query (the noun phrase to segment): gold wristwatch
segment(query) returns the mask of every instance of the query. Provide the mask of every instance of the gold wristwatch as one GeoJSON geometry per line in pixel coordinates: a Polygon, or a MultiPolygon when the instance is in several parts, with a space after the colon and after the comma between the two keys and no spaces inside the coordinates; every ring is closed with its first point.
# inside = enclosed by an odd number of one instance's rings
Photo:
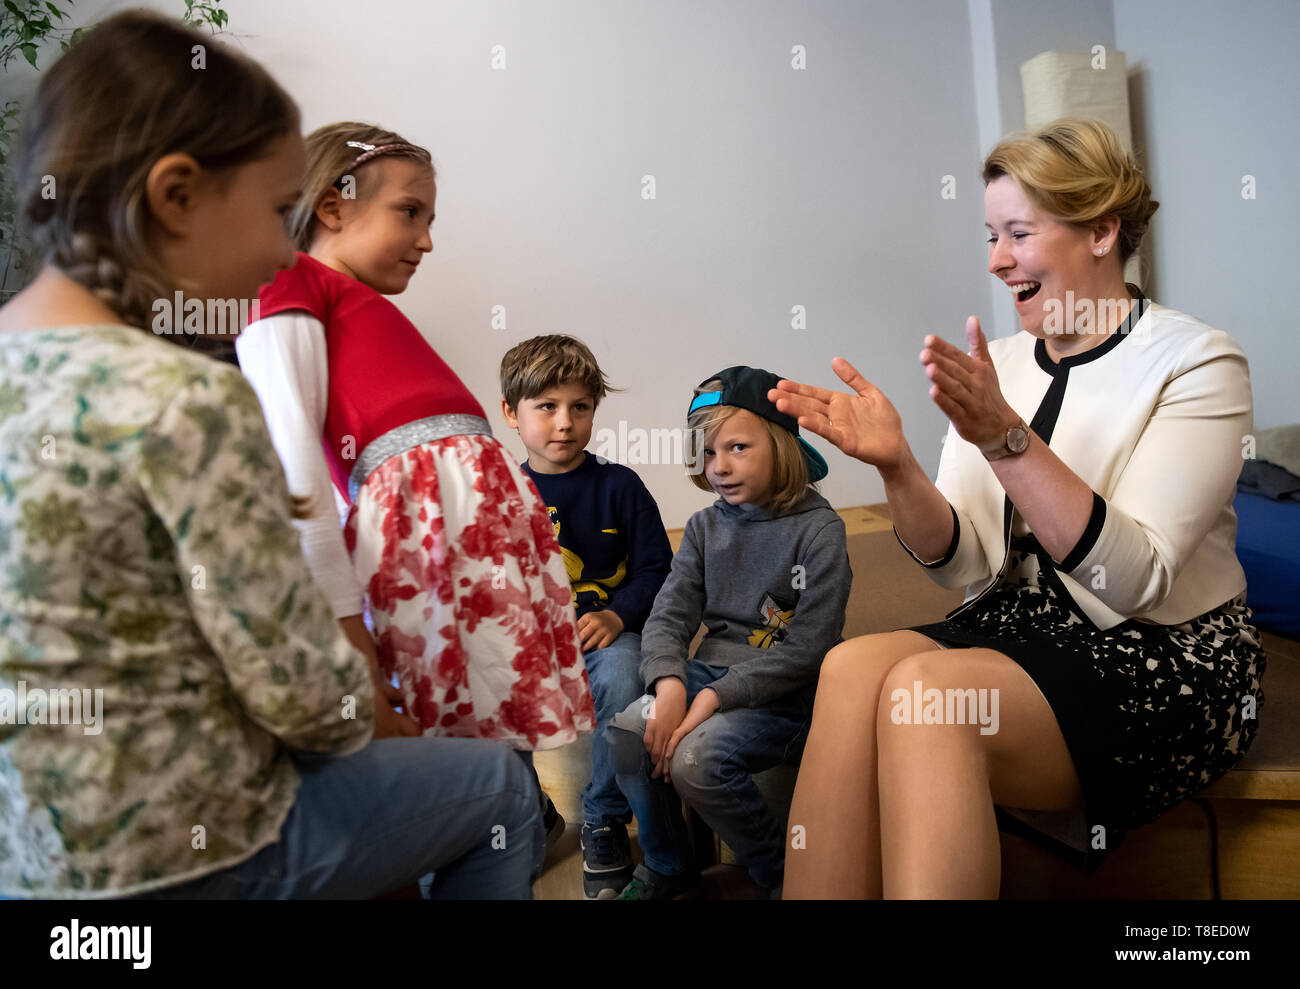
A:
{"type": "Polygon", "coordinates": [[[1030,431],[1021,418],[1016,424],[1007,429],[1003,437],[996,441],[988,444],[983,444],[978,447],[987,460],[991,462],[1007,457],[1021,454],[1028,448],[1030,431]]]}

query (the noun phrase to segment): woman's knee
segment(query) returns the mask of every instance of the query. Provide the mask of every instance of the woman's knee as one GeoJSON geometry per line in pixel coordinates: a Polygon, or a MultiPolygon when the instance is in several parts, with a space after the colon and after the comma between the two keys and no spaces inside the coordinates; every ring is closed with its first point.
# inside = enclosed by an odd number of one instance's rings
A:
{"type": "Polygon", "coordinates": [[[947,690],[962,690],[962,666],[953,663],[951,651],[936,649],[913,653],[897,659],[883,672],[876,713],[877,729],[900,723],[900,704],[905,708],[903,722],[909,724],[931,723],[922,720],[927,692],[932,689],[940,690],[942,696],[947,697],[947,690]],[[910,709],[919,702],[923,708],[917,712],[910,709]]]}
{"type": "Polygon", "coordinates": [[[949,659],[942,650],[934,650],[913,653],[895,659],[884,672],[882,683],[882,694],[904,687],[911,691],[915,681],[919,680],[926,686],[932,685],[943,688],[948,677],[949,659]]]}
{"type": "Polygon", "coordinates": [[[870,635],[849,639],[833,647],[824,658],[820,668],[819,685],[830,682],[840,686],[860,678],[862,674],[864,663],[874,650],[873,640],[878,636],[870,635]]]}
{"type": "Polygon", "coordinates": [[[909,642],[904,636],[915,636],[915,633],[893,632],[861,636],[845,641],[829,651],[822,664],[818,682],[819,698],[828,695],[833,698],[853,697],[874,702],[885,676],[900,657],[915,649],[917,642],[909,642]]]}

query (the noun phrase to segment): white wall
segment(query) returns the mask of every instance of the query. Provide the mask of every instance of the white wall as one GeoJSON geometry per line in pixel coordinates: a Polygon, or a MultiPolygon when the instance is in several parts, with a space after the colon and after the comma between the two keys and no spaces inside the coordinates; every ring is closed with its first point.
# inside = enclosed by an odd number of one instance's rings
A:
{"type": "Polygon", "coordinates": [[[1295,168],[1300,158],[1300,76],[1300,6],[1289,0],[1242,0],[1231,5],[1200,0],[1116,0],[1116,41],[1127,54],[1136,147],[1144,152],[1155,197],[1162,204],[1152,220],[1152,295],[1157,301],[1193,315],[1233,335],[1250,359],[1257,429],[1300,422],[1296,378],[1300,368],[1300,332],[1288,292],[1294,290],[1300,243],[1300,195],[1295,168]],[[1242,199],[1244,175],[1255,175],[1257,199],[1242,199]]]}
{"type": "MultiPolygon", "coordinates": [[[[486,405],[498,399],[497,368],[507,347],[533,334],[568,331],[587,341],[622,392],[600,407],[597,427],[680,427],[693,385],[725,366],[742,362],[831,385],[830,358],[843,353],[893,394],[928,466],[935,467],[944,420],[929,400],[917,357],[924,333],[937,330],[959,340],[964,318],[986,299],[968,34],[963,3],[919,2],[904,20],[893,4],[752,2],[557,2],[518,4],[489,2],[406,5],[402,16],[376,14],[369,42],[356,30],[325,32],[303,45],[292,5],[233,4],[232,21],[258,34],[247,43],[303,102],[308,125],[359,115],[404,131],[433,148],[441,175],[435,255],[400,302],[486,405]],[[488,315],[495,304],[507,307],[508,332],[492,332],[488,315]],[[957,201],[939,198],[944,173],[961,177],[957,201]],[[490,48],[505,45],[508,69],[490,70],[490,48]],[[808,330],[789,328],[794,304],[807,307],[808,330]],[[790,68],[795,43],[807,47],[807,70],[790,68]],[[657,200],[641,199],[641,177],[655,175],[657,200]]],[[[686,482],[679,466],[638,466],[672,526],[712,499],[686,482]]],[[[837,505],[863,504],[882,497],[874,471],[831,453],[832,472],[822,490],[837,505]]],[[[343,17],[351,3],[322,3],[343,17]]]]}
{"type": "MultiPolygon", "coordinates": [[[[906,18],[893,3],[726,0],[705,3],[574,0],[412,3],[323,0],[310,4],[227,0],[232,30],[246,51],[265,62],[301,103],[307,128],[349,117],[381,122],[432,148],[440,174],[435,253],[398,301],[487,407],[498,406],[497,366],[508,346],[535,333],[570,332],[589,342],[614,383],[627,389],[600,407],[597,427],[681,427],[692,386],[723,366],[744,362],[823,384],[839,383],[828,368],[832,356],[844,354],[894,397],[924,464],[935,468],[945,421],[931,402],[917,356],[927,331],[961,340],[965,315],[988,309],[969,38],[964,0],[926,0],[909,5],[906,18]],[[958,177],[958,199],[940,198],[942,175],[958,177]],[[508,331],[490,329],[492,306],[506,306],[508,331]],[[507,70],[490,69],[491,47],[506,46],[507,70]],[[807,330],[789,327],[794,305],[807,307],[807,330]],[[644,174],[657,178],[657,200],[640,198],[644,174]],[[807,70],[790,68],[795,43],[807,48],[807,70]]],[[[671,526],[712,500],[685,481],[680,466],[638,467],[671,526]]],[[[835,505],[863,504],[883,497],[873,470],[827,450],[832,470],[822,490],[835,505]]],[[[492,423],[517,456],[524,452],[494,407],[492,423]]],[[[125,5],[81,3],[80,17],[125,5]]]]}
{"type": "MultiPolygon", "coordinates": [[[[1044,51],[1088,53],[1097,43],[1115,49],[1112,0],[1073,0],[1067,3],[1046,3],[1041,0],[968,0],[981,160],[1002,137],[1025,129],[1024,97],[1019,66],[1044,51]]],[[[1011,336],[1020,331],[1020,322],[1012,301],[1000,281],[989,278],[992,320],[985,330],[989,338],[1011,336]]]]}
{"type": "MultiPolygon", "coordinates": [[[[432,148],[440,173],[434,256],[397,300],[491,412],[494,428],[521,457],[498,412],[497,367],[508,346],[535,333],[569,332],[586,339],[621,392],[599,409],[597,427],[680,427],[692,385],[725,365],[744,362],[831,386],[830,357],[847,356],[895,400],[921,462],[933,471],[946,421],[932,404],[916,357],[927,331],[961,342],[965,315],[978,314],[991,329],[1006,292],[990,292],[978,169],[995,131],[1022,126],[1019,64],[1039,51],[1116,43],[1143,72],[1157,213],[1158,299],[1235,332],[1254,359],[1259,424],[1297,420],[1283,376],[1297,351],[1281,315],[1282,265],[1294,256],[1296,192],[1284,188],[1283,163],[1296,157],[1293,46],[1298,16],[1285,2],[1243,27],[1236,16],[1176,16],[1162,3],[1105,0],[1051,5],[1007,0],[917,0],[906,5],[872,0],[613,0],[442,0],[438,2],[225,0],[237,44],[268,65],[301,104],[307,128],[348,117],[383,123],[432,148]],[[1260,176],[1261,200],[1242,204],[1236,191],[1246,170],[1260,176]],[[793,305],[807,306],[808,330],[789,328],[793,305]],[[506,306],[508,331],[490,329],[492,306],[506,306]],[[491,47],[505,45],[507,70],[491,70],[491,47]],[[789,66],[794,44],[807,48],[807,70],[789,66]],[[942,176],[956,176],[957,199],[940,198],[942,176]],[[657,179],[657,200],[640,198],[645,173],[657,179]]],[[[710,501],[672,466],[638,466],[671,527],[710,501]]],[[[877,501],[883,495],[872,470],[827,450],[832,470],[822,490],[837,507],[877,501]]],[[[82,1],[74,9],[81,22],[128,4],[82,1]]],[[[157,0],[150,5],[175,14],[181,0],[157,0]]]]}
{"type": "Polygon", "coordinates": [[[1116,48],[1113,4],[1110,0],[1074,0],[1068,3],[1045,3],[1040,0],[984,0],[990,3],[996,41],[999,102],[1004,132],[1020,131],[1026,126],[1019,66],[1044,50],[1089,53],[1094,45],[1105,45],[1108,50],[1116,48]]]}

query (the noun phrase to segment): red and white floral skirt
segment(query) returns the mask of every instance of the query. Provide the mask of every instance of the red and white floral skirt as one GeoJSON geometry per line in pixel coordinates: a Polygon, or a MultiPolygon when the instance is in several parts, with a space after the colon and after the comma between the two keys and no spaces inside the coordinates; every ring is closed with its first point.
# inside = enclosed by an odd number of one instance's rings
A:
{"type": "Polygon", "coordinates": [[[382,667],[398,679],[409,712],[429,735],[492,738],[521,749],[542,750],[561,746],[594,729],[595,715],[578,635],[569,581],[548,513],[530,479],[498,441],[487,435],[457,435],[424,443],[384,459],[360,484],[345,522],[345,536],[358,578],[365,589],[382,667]]]}

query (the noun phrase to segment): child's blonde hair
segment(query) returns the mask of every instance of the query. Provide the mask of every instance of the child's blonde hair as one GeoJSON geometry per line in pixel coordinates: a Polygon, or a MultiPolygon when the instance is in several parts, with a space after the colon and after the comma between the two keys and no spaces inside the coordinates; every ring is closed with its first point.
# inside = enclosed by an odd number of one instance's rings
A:
{"type": "Polygon", "coordinates": [[[396,132],[365,123],[346,121],[320,126],[306,137],[307,170],[302,194],[290,215],[289,232],[299,251],[310,251],[317,227],[316,209],[330,188],[342,188],[347,177],[351,176],[355,182],[353,190],[359,202],[371,191],[368,179],[376,169],[368,166],[387,157],[401,157],[426,164],[436,174],[429,151],[408,141],[396,132]]]}
{"type": "Polygon", "coordinates": [[[556,386],[571,382],[576,383],[592,396],[594,407],[611,392],[622,390],[612,388],[590,349],[581,341],[569,335],[553,334],[534,337],[512,347],[503,357],[500,368],[500,381],[503,398],[510,409],[517,409],[521,401],[535,397],[556,386]]]}
{"type": "Polygon", "coordinates": [[[1159,203],[1151,198],[1151,189],[1144,174],[1110,128],[1099,121],[1085,118],[1061,118],[1026,136],[1007,138],[994,147],[986,159],[981,173],[985,185],[1006,174],[1013,178],[1030,201],[1046,212],[1068,223],[1085,224],[1112,213],[1121,221],[1117,242],[1119,258],[1123,264],[1136,252],[1159,203]]]}
{"type": "MultiPolygon", "coordinates": [[[[217,173],[266,157],[268,143],[300,129],[298,108],[284,90],[255,62],[174,20],[141,11],[124,11],[97,24],[44,73],[23,121],[16,205],[41,258],[84,286],[128,324],[147,328],[155,299],[170,298],[175,287],[149,244],[150,216],[145,183],[152,166],[166,153],[187,152],[205,169],[217,173]],[[195,68],[196,45],[202,53],[204,68],[195,68]]],[[[193,344],[195,336],[164,337],[193,344]]]]}
{"type": "MultiPolygon", "coordinates": [[[[761,416],[755,415],[771,441],[772,457],[771,493],[765,507],[772,517],[780,516],[791,509],[803,499],[809,487],[816,488],[810,481],[807,463],[797,437],[779,425],[761,416]]],[[[688,415],[687,428],[693,433],[698,430],[698,441],[691,446],[702,458],[704,448],[712,446],[721,427],[742,409],[736,406],[716,405],[701,408],[688,415]]],[[[713,491],[703,469],[688,474],[694,486],[706,491],[713,491]]],[[[722,390],[723,382],[715,378],[694,389],[694,396],[722,390]]]]}

